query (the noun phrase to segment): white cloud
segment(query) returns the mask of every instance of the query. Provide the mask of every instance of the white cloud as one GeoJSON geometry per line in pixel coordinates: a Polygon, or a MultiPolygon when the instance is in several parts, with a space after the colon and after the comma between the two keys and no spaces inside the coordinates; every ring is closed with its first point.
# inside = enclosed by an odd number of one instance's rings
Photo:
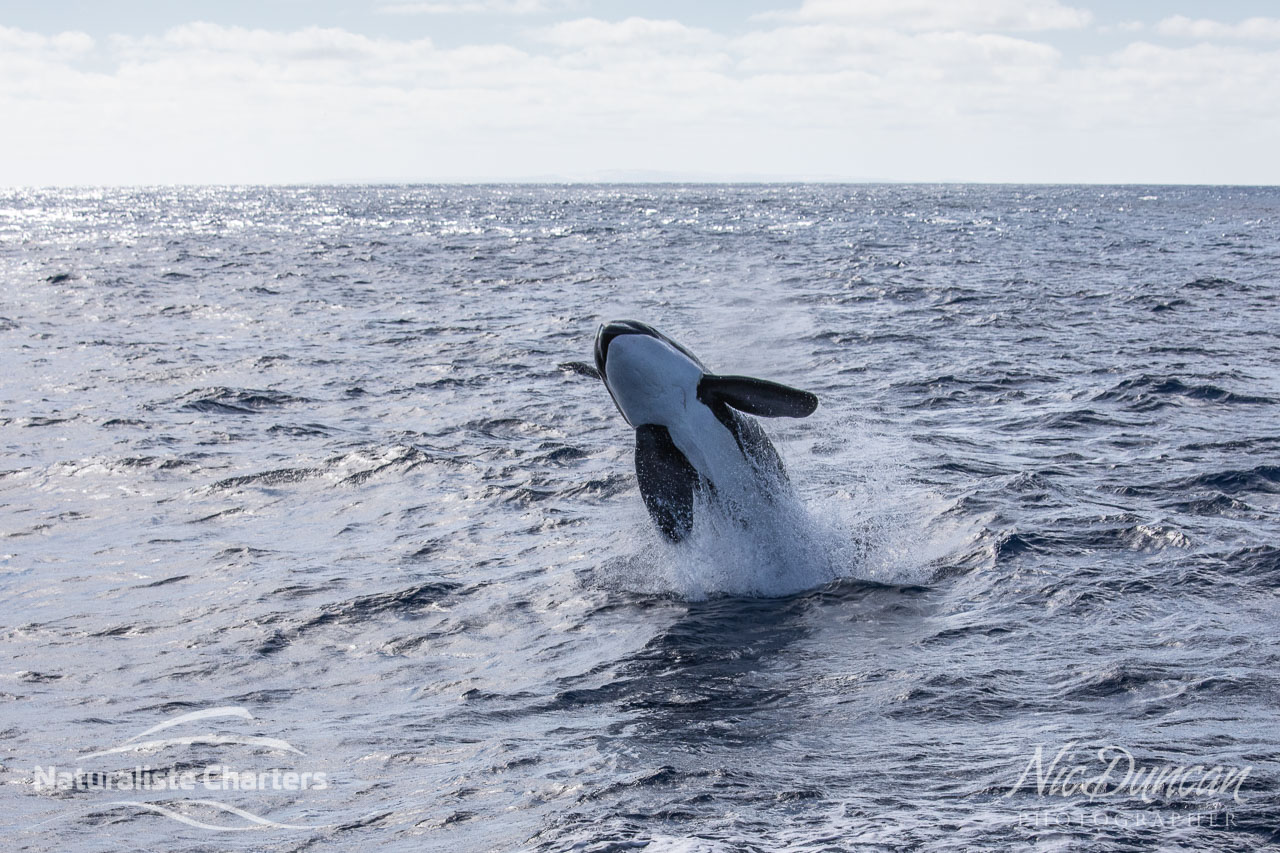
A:
{"type": "Polygon", "coordinates": [[[724,52],[729,43],[728,39],[705,29],[690,27],[673,20],[658,20],[633,17],[619,22],[611,22],[590,18],[567,21],[535,32],[537,39],[551,48],[560,64],[585,69],[621,68],[624,64],[634,73],[658,74],[662,76],[687,75],[713,69],[724,70],[731,62],[724,52]]]}
{"type": "Polygon", "coordinates": [[[210,54],[240,55],[283,61],[335,60],[350,61],[374,61],[419,54],[431,50],[431,42],[427,39],[404,41],[383,38],[377,39],[335,28],[311,27],[284,33],[198,22],[172,28],[159,37],[130,38],[116,37],[113,44],[123,55],[210,54]]]}
{"type": "Polygon", "coordinates": [[[898,28],[907,30],[1028,31],[1078,28],[1085,26],[1093,19],[1088,10],[1065,6],[1057,0],[804,0],[800,9],[790,12],[773,12],[760,15],[759,19],[801,22],[837,22],[865,26],[898,28]]]}
{"type": "MultiPolygon", "coordinates": [[[[365,36],[334,28],[309,27],[292,33],[279,34],[236,27],[222,27],[206,24],[195,24],[170,30],[164,37],[165,44],[181,50],[209,50],[223,52],[278,55],[295,60],[320,59],[362,59],[377,55],[378,42],[365,36]]],[[[403,43],[383,40],[382,44],[400,47],[403,43]]],[[[414,45],[411,41],[406,45],[411,51],[414,45]]]]}
{"type": "Polygon", "coordinates": [[[1280,180],[1272,151],[1280,142],[1280,51],[1258,42],[1172,46],[1141,43],[1079,60],[1032,36],[971,29],[895,27],[846,21],[767,23],[735,37],[675,21],[633,17],[616,22],[584,17],[528,32],[521,45],[489,43],[446,49],[427,39],[372,37],[340,29],[311,27],[283,32],[193,22],[150,37],[43,36],[0,28],[0,111],[7,123],[0,141],[0,183],[515,178],[542,175],[582,176],[610,169],[655,169],[679,172],[847,175],[887,179],[1194,180],[1280,180]]]}
{"type": "Polygon", "coordinates": [[[748,71],[772,69],[796,71],[841,68],[859,68],[882,75],[917,70],[925,75],[940,74],[954,81],[958,77],[988,76],[1010,66],[1048,68],[1060,59],[1059,51],[1047,44],[990,33],[975,34],[956,31],[908,33],[886,29],[809,25],[754,32],[737,39],[734,44],[741,58],[740,67],[748,71]]]}
{"type": "Polygon", "coordinates": [[[558,11],[578,5],[578,0],[439,0],[435,2],[404,2],[384,4],[378,7],[378,11],[386,14],[405,15],[454,15],[485,14],[530,15],[558,11]]]}
{"type": "Polygon", "coordinates": [[[1156,27],[1157,32],[1166,36],[1208,40],[1236,39],[1251,40],[1280,40],[1280,19],[1260,17],[1250,18],[1236,24],[1229,24],[1207,19],[1194,20],[1183,16],[1174,16],[1161,20],[1156,27]]]}
{"type": "Polygon", "coordinates": [[[541,35],[544,40],[561,46],[574,48],[599,46],[610,47],[637,47],[663,49],[703,46],[717,39],[709,30],[689,27],[675,20],[659,20],[631,17],[615,23],[593,18],[578,19],[559,23],[543,31],[541,35]]]}
{"type": "Polygon", "coordinates": [[[65,32],[50,36],[27,32],[18,29],[0,26],[0,51],[7,53],[40,53],[57,57],[70,58],[86,54],[94,49],[95,43],[90,36],[82,32],[65,32]]]}

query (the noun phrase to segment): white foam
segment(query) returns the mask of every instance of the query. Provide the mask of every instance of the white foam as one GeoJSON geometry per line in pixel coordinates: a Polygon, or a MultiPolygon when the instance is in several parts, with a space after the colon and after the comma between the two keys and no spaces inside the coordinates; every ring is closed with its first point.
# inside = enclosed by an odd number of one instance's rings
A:
{"type": "Polygon", "coordinates": [[[609,586],[637,592],[674,595],[690,601],[721,595],[767,597],[787,596],[841,579],[857,579],[894,584],[926,583],[931,578],[937,561],[961,545],[965,537],[951,528],[940,518],[946,502],[926,489],[906,482],[900,476],[904,468],[893,454],[870,453],[858,471],[833,476],[826,471],[825,482],[781,491],[771,500],[759,494],[735,501],[729,510],[723,502],[701,499],[695,509],[695,530],[683,543],[671,544],[658,535],[647,518],[637,515],[625,548],[631,555],[610,561],[602,570],[602,580],[609,586]]]}

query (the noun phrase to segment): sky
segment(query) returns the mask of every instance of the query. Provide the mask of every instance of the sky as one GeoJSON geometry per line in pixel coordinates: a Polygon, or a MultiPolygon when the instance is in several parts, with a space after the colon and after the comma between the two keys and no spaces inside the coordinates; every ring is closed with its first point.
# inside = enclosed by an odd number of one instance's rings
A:
{"type": "Polygon", "coordinates": [[[1269,0],[1072,2],[1068,0],[635,0],[0,0],[0,186],[448,181],[773,180],[1280,184],[1280,3],[1269,0]]]}

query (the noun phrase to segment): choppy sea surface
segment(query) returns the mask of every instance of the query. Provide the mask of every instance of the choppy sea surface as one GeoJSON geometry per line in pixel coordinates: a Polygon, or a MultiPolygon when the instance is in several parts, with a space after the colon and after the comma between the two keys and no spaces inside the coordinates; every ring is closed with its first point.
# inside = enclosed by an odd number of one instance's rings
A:
{"type": "Polygon", "coordinates": [[[0,831],[6,850],[771,851],[1022,849],[1061,850],[1265,850],[1280,844],[1280,196],[1275,187],[673,186],[424,186],[0,191],[0,831]],[[817,392],[822,405],[810,419],[766,421],[796,489],[794,506],[750,528],[705,525],[684,546],[667,545],[648,522],[632,473],[632,434],[599,382],[583,374],[598,323],[624,317],[655,324],[720,372],[758,375],[817,392]],[[282,773],[312,774],[291,789],[282,773]]]}

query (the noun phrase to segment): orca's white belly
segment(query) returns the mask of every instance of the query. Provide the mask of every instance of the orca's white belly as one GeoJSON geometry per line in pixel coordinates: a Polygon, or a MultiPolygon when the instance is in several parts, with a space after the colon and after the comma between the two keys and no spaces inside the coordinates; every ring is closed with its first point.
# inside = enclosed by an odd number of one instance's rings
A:
{"type": "Polygon", "coordinates": [[[686,411],[678,423],[667,424],[673,442],[706,480],[714,485],[723,497],[742,495],[750,486],[752,469],[732,433],[718,420],[707,406],[698,402],[686,411]]]}
{"type": "Polygon", "coordinates": [[[662,340],[644,335],[623,335],[614,339],[610,346],[605,378],[622,413],[634,428],[648,423],[666,427],[675,445],[699,474],[724,494],[740,494],[749,487],[751,468],[733,435],[697,397],[698,384],[704,374],[701,367],[662,340]]]}

